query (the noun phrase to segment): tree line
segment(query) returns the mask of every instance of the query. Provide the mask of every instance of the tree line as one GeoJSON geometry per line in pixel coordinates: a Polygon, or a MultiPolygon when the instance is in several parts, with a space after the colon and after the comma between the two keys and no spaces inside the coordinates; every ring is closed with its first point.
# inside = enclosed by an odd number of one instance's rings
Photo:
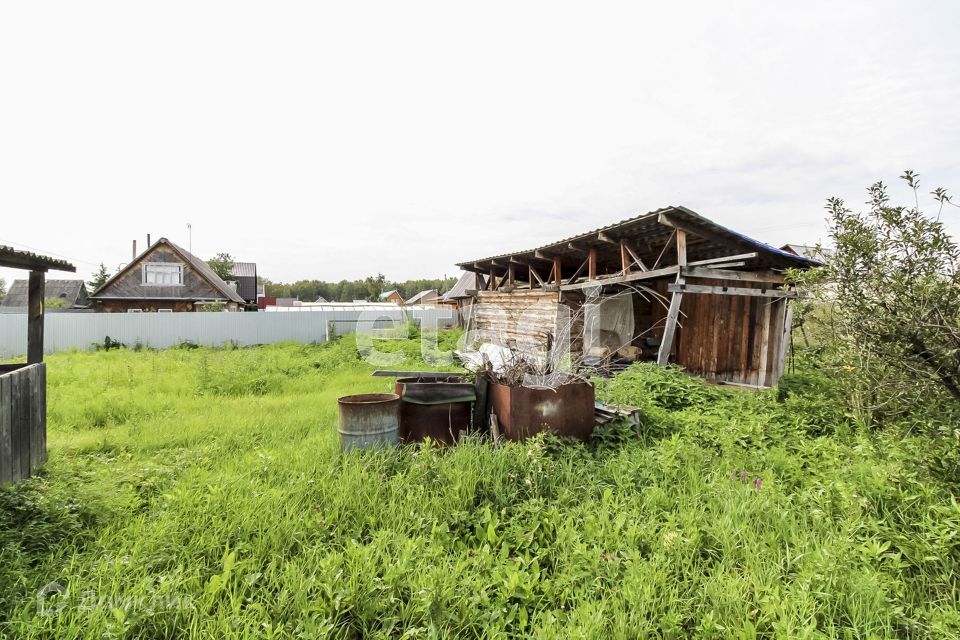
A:
{"type": "Polygon", "coordinates": [[[291,283],[274,282],[266,278],[257,278],[265,287],[265,295],[280,298],[294,298],[304,301],[314,301],[321,297],[328,301],[349,302],[355,300],[377,301],[382,293],[396,289],[405,300],[424,290],[435,289],[442,294],[456,284],[457,278],[417,279],[400,282],[387,280],[382,273],[359,280],[342,280],[338,282],[330,282],[319,280],[301,280],[291,283]]]}

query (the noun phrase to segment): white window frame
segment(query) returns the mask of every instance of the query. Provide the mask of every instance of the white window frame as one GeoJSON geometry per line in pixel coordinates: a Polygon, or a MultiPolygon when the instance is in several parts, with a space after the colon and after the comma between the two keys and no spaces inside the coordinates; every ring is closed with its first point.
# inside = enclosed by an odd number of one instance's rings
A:
{"type": "Polygon", "coordinates": [[[128,308],[126,313],[142,313],[143,310],[140,308],[128,308]]]}
{"type": "Polygon", "coordinates": [[[141,270],[142,272],[142,284],[145,286],[183,286],[184,282],[184,265],[180,263],[160,262],[147,262],[142,264],[141,270]],[[172,267],[178,268],[178,282],[148,282],[148,268],[157,266],[169,268],[167,273],[173,273],[172,267]]]}

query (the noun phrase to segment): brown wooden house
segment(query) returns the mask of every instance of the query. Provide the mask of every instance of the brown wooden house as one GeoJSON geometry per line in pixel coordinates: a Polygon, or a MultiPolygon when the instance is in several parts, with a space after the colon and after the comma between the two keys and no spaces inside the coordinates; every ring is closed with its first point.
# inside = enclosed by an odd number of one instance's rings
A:
{"type": "Polygon", "coordinates": [[[94,310],[104,312],[187,312],[221,307],[230,311],[241,310],[246,302],[233,286],[225,282],[203,261],[176,244],[161,237],[111,278],[91,296],[94,310]]]}
{"type": "Polygon", "coordinates": [[[514,349],[531,347],[546,350],[570,324],[570,353],[580,358],[610,344],[612,354],[666,364],[672,362],[708,379],[755,386],[774,385],[782,373],[791,330],[790,300],[797,293],[784,285],[786,268],[809,269],[819,262],[773,247],[717,224],[684,207],[668,207],[541,247],[462,263],[462,269],[487,276],[486,288],[471,292],[475,299],[469,326],[478,340],[514,349]]]}

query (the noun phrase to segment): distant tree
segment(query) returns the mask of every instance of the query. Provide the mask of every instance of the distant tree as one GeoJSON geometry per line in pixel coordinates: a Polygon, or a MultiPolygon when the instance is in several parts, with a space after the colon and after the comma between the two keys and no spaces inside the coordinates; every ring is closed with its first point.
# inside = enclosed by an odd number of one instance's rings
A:
{"type": "Polygon", "coordinates": [[[5,297],[7,291],[5,279],[1,278],[0,279],[0,301],[2,301],[5,297]]]}
{"type": "Polygon", "coordinates": [[[228,253],[222,252],[217,254],[212,258],[206,261],[212,270],[223,280],[233,280],[232,272],[235,262],[234,258],[228,253]]]}
{"type": "Polygon", "coordinates": [[[87,283],[92,294],[105,284],[106,281],[110,278],[110,274],[104,263],[101,262],[97,270],[93,275],[92,279],[87,283]]]}
{"type": "Polygon", "coordinates": [[[377,301],[386,284],[386,278],[383,273],[379,273],[374,277],[367,277],[364,282],[366,289],[365,299],[372,301],[377,301]]]}
{"type": "Polygon", "coordinates": [[[62,298],[56,297],[58,298],[46,298],[44,301],[44,307],[47,309],[60,309],[66,307],[65,302],[62,298]]]}
{"type": "Polygon", "coordinates": [[[336,283],[317,280],[301,280],[291,283],[275,283],[265,278],[259,278],[266,288],[266,295],[281,298],[296,298],[302,301],[315,301],[319,296],[329,301],[349,302],[356,300],[378,301],[381,293],[394,289],[398,290],[406,300],[422,290],[435,289],[443,293],[455,284],[456,280],[452,278],[438,279],[424,279],[401,282],[389,282],[383,274],[379,273],[375,276],[370,276],[362,280],[342,280],[336,283]]]}

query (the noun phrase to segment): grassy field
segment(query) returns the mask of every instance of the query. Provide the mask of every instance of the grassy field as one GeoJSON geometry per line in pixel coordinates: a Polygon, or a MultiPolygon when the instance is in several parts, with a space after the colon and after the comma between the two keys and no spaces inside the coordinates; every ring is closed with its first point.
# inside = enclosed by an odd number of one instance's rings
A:
{"type": "Polygon", "coordinates": [[[642,435],[619,426],[604,429],[589,446],[567,446],[551,438],[497,448],[478,440],[444,451],[428,447],[341,456],[336,445],[336,398],[347,393],[386,391],[391,383],[373,377],[349,339],[323,346],[279,345],[251,349],[81,352],[49,357],[49,462],[40,477],[0,492],[0,636],[7,638],[391,638],[458,637],[950,638],[960,629],[960,505],[924,469],[922,440],[855,432],[828,387],[797,394],[753,393],[706,386],[679,373],[640,365],[599,389],[600,396],[644,408],[642,435]]]}

